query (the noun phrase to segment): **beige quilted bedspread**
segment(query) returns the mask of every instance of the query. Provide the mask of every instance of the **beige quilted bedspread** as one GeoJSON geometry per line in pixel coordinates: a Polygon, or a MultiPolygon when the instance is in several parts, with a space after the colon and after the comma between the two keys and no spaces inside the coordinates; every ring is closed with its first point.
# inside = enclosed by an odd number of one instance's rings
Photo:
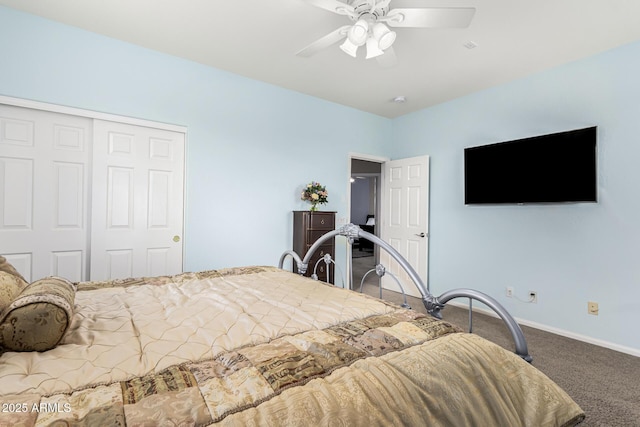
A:
{"type": "Polygon", "coordinates": [[[549,379],[518,357],[478,337],[461,332],[452,325],[356,293],[318,283],[272,267],[247,267],[150,279],[78,284],[73,324],[57,348],[43,353],[4,353],[0,357],[0,426],[71,424],[91,426],[120,425],[228,425],[239,426],[312,425],[553,426],[572,425],[584,418],[581,409],[549,379]]]}

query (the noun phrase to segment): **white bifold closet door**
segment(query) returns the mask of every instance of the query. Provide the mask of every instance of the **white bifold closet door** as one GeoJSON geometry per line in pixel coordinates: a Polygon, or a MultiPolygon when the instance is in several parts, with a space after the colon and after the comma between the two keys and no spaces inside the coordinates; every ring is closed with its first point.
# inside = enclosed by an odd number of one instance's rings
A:
{"type": "Polygon", "coordinates": [[[0,251],[20,272],[29,281],[52,275],[59,275],[75,281],[87,278],[87,260],[88,207],[90,179],[91,119],[10,106],[0,104],[0,251]]]}
{"type": "Polygon", "coordinates": [[[184,133],[98,120],[93,118],[0,104],[0,254],[6,257],[29,282],[52,275],[65,277],[72,281],[97,280],[135,276],[174,274],[182,271],[182,249],[184,173],[184,133]]]}
{"type": "Polygon", "coordinates": [[[182,255],[184,164],[184,134],[175,132],[98,120],[94,120],[93,184],[91,240],[91,280],[175,274],[182,271],[182,255]]]}

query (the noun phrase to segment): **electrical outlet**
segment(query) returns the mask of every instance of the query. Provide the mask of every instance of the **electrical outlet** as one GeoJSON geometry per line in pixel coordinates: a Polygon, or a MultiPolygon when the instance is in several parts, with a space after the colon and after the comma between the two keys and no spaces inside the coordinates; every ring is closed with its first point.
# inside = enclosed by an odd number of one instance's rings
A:
{"type": "Polygon", "coordinates": [[[537,303],[537,292],[533,291],[529,291],[529,301],[532,303],[537,303]]]}
{"type": "Polygon", "coordinates": [[[588,302],[588,314],[594,315],[598,315],[599,308],[597,302],[588,302]]]}
{"type": "Polygon", "coordinates": [[[513,287],[507,287],[506,290],[506,296],[509,297],[513,297],[514,290],[513,287]]]}

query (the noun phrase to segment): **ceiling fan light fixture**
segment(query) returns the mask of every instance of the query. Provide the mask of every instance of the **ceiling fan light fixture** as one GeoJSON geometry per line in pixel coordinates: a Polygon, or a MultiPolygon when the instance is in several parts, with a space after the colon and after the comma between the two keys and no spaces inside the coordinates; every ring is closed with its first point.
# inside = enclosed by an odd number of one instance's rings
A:
{"type": "Polygon", "coordinates": [[[385,24],[381,23],[376,23],[372,30],[372,36],[378,43],[380,49],[385,50],[392,46],[396,39],[396,32],[390,30],[385,24]]]}
{"type": "Polygon", "coordinates": [[[384,54],[384,52],[379,46],[379,42],[375,40],[375,39],[371,37],[371,38],[367,39],[366,46],[366,59],[374,58],[384,54]]]}
{"type": "Polygon", "coordinates": [[[344,51],[346,53],[355,58],[357,56],[357,52],[358,46],[352,43],[348,37],[340,46],[340,49],[344,51]]]}
{"type": "Polygon", "coordinates": [[[363,19],[360,19],[349,29],[348,34],[348,38],[351,43],[357,46],[360,46],[364,45],[368,37],[369,29],[369,25],[367,21],[363,19]]]}

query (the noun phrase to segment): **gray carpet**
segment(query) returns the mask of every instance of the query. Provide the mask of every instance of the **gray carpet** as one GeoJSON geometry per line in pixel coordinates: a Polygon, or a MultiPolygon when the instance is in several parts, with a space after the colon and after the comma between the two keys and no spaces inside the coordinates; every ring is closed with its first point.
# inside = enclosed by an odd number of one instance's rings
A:
{"type": "MultiPolygon", "coordinates": [[[[580,426],[596,427],[607,426],[613,427],[640,426],[640,358],[600,347],[525,326],[521,326],[528,343],[528,349],[533,358],[533,365],[562,387],[581,407],[586,412],[586,419],[580,426]]],[[[515,349],[510,334],[499,319],[474,312],[473,321],[473,332],[510,350],[515,349]]],[[[450,306],[443,310],[443,319],[468,329],[468,310],[450,306]]],[[[374,266],[373,257],[353,259],[354,283],[359,284],[363,273],[374,266]]],[[[377,277],[368,276],[363,292],[378,297],[377,277]]],[[[400,304],[402,300],[401,294],[383,290],[383,299],[400,304]]],[[[407,297],[409,305],[417,311],[426,312],[420,300],[412,297],[407,297]]]]}

